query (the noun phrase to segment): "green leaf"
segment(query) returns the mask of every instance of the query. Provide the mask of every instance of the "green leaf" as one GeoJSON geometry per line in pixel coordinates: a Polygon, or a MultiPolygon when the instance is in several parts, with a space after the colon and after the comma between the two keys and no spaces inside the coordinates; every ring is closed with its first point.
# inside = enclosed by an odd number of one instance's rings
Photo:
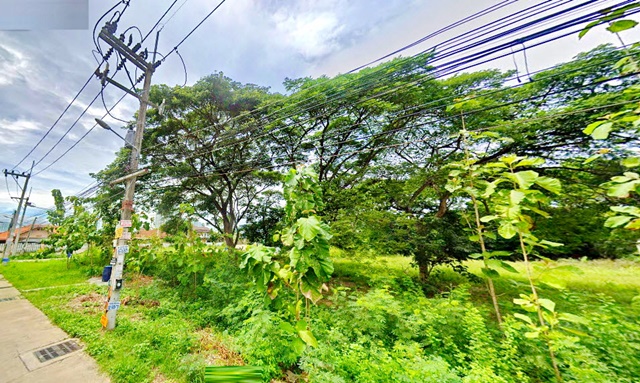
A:
{"type": "Polygon", "coordinates": [[[609,133],[612,129],[613,123],[609,122],[608,122],[598,126],[591,134],[592,138],[598,140],[602,140],[608,138],[609,133]]]}
{"type": "Polygon", "coordinates": [[[473,254],[469,254],[469,258],[476,259],[484,258],[482,257],[484,256],[480,253],[471,253],[473,254]]]}
{"type": "Polygon", "coordinates": [[[484,223],[489,222],[493,220],[498,219],[499,217],[495,215],[488,215],[480,218],[480,221],[484,223]]]}
{"type": "Polygon", "coordinates": [[[534,183],[540,174],[532,170],[528,170],[524,171],[517,172],[513,174],[514,177],[521,189],[529,189],[534,183]]]}
{"type": "Polygon", "coordinates": [[[554,312],[555,308],[555,302],[552,301],[548,299],[543,298],[539,298],[538,301],[539,304],[550,312],[554,312]]]}
{"type": "MultiPolygon", "coordinates": [[[[609,185],[606,193],[610,196],[621,198],[629,198],[630,192],[634,191],[640,182],[636,181],[632,181],[628,182],[622,183],[615,185],[609,185]]],[[[615,178],[617,177],[612,177],[615,178]]]]}
{"type": "Polygon", "coordinates": [[[609,31],[613,33],[617,33],[623,31],[633,28],[637,25],[638,25],[638,22],[634,20],[624,19],[626,20],[618,20],[610,24],[610,26],[606,28],[609,31]]]}
{"type": "Polygon", "coordinates": [[[300,319],[296,324],[295,328],[296,328],[297,331],[302,331],[307,329],[308,325],[305,319],[300,319]]]}
{"type": "Polygon", "coordinates": [[[622,160],[621,163],[624,167],[633,168],[631,167],[636,167],[640,166],[640,157],[629,157],[622,160]]]}
{"type": "Polygon", "coordinates": [[[502,261],[500,261],[500,267],[501,267],[506,270],[512,273],[518,273],[518,270],[517,270],[512,266],[506,262],[502,261]]]}
{"type": "Polygon", "coordinates": [[[600,121],[596,121],[588,125],[582,132],[588,135],[591,135],[596,128],[605,123],[607,122],[603,120],[598,120],[600,121]]]}
{"type": "Polygon", "coordinates": [[[566,288],[566,283],[563,281],[555,279],[553,280],[546,279],[542,281],[541,282],[541,283],[550,287],[554,288],[558,290],[565,290],[566,288]]]}
{"type": "Polygon", "coordinates": [[[316,339],[310,330],[303,330],[298,332],[299,335],[302,340],[308,345],[313,347],[317,347],[318,343],[316,339]]]}
{"type": "Polygon", "coordinates": [[[491,162],[484,165],[484,166],[488,168],[508,168],[508,167],[505,163],[501,162],[491,162]]]}
{"type": "Polygon", "coordinates": [[[624,227],[625,229],[632,230],[639,230],[640,228],[640,218],[636,218],[626,225],[624,227]]]}
{"type": "Polygon", "coordinates": [[[542,240],[538,242],[542,245],[544,246],[557,247],[565,246],[564,245],[563,243],[549,241],[547,240],[542,240]]]}
{"type": "Polygon", "coordinates": [[[521,160],[522,159],[526,157],[520,157],[516,155],[509,155],[500,158],[500,161],[506,164],[510,165],[517,161],[521,160]]]}
{"type": "Polygon", "coordinates": [[[300,291],[304,297],[310,300],[315,304],[320,300],[323,296],[320,290],[321,289],[316,287],[309,283],[309,278],[305,278],[302,282],[300,287],[300,291]]]}
{"type": "Polygon", "coordinates": [[[516,168],[519,167],[533,166],[534,167],[539,166],[545,163],[545,160],[541,158],[531,157],[533,158],[526,158],[522,160],[515,165],[516,168]]]}
{"type": "Polygon", "coordinates": [[[500,277],[499,273],[495,270],[490,268],[482,268],[481,270],[483,274],[490,278],[498,278],[500,277]]]}
{"type": "Polygon", "coordinates": [[[513,238],[516,234],[516,228],[511,223],[505,222],[500,225],[498,229],[498,234],[502,237],[506,239],[508,239],[513,238]]]}
{"type": "Polygon", "coordinates": [[[561,313],[559,314],[558,315],[558,319],[569,322],[574,323],[586,325],[589,325],[589,322],[584,318],[580,316],[568,313],[561,313]]]}
{"type": "Polygon", "coordinates": [[[624,206],[620,205],[622,206],[614,206],[610,207],[610,210],[620,213],[628,214],[636,217],[640,217],[640,208],[632,206],[624,206]]]}
{"type": "Polygon", "coordinates": [[[523,314],[517,313],[512,314],[517,318],[529,324],[533,324],[533,322],[530,317],[527,316],[523,314]]]}
{"type": "Polygon", "coordinates": [[[591,156],[584,161],[583,160],[583,164],[587,164],[592,162],[601,157],[602,157],[602,154],[598,153],[591,156]]]}
{"type": "Polygon", "coordinates": [[[579,32],[578,37],[580,39],[589,32],[592,28],[600,23],[600,20],[596,20],[586,25],[584,29],[579,32]]]}
{"type": "Polygon", "coordinates": [[[280,328],[286,332],[291,333],[296,333],[296,331],[294,327],[289,323],[284,321],[283,320],[280,324],[280,328]]]}
{"type": "Polygon", "coordinates": [[[509,200],[511,205],[514,206],[518,206],[524,199],[526,195],[522,192],[517,190],[511,190],[509,194],[509,200]]]}
{"type": "Polygon", "coordinates": [[[539,331],[534,331],[536,332],[525,332],[524,335],[526,338],[533,339],[538,338],[540,333],[539,331]]]}
{"type": "Polygon", "coordinates": [[[614,217],[610,217],[605,221],[604,226],[610,228],[615,228],[624,225],[630,221],[631,221],[632,217],[628,216],[612,216],[614,217]]]}
{"type": "Polygon", "coordinates": [[[297,222],[297,227],[298,227],[297,231],[306,241],[310,241],[322,230],[320,227],[320,222],[315,216],[311,216],[306,218],[299,218],[297,222]]]}
{"type": "Polygon", "coordinates": [[[561,182],[557,179],[551,177],[541,176],[543,177],[539,177],[535,180],[535,184],[555,194],[559,194],[561,191],[562,185],[561,187],[561,182]]]}
{"type": "Polygon", "coordinates": [[[585,337],[589,335],[586,333],[575,329],[562,326],[557,326],[562,330],[578,336],[585,337]]]}
{"type": "Polygon", "coordinates": [[[508,251],[490,251],[492,252],[488,252],[491,257],[499,257],[510,256],[512,253],[508,251]]]}
{"type": "MultiPolygon", "coordinates": [[[[299,338],[295,338],[292,343],[292,347],[296,355],[301,355],[304,351],[305,347],[305,343],[299,338]]],[[[263,379],[258,380],[261,382],[262,380],[263,379]]]]}

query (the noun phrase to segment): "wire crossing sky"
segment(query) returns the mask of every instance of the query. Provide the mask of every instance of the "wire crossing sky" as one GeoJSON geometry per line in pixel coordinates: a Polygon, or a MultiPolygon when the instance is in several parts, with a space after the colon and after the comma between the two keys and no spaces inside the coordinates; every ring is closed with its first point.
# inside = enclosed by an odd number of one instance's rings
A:
{"type": "MultiPolygon", "coordinates": [[[[436,46],[441,54],[442,76],[464,68],[464,57],[479,54],[486,45],[471,46],[492,30],[481,27],[492,24],[494,28],[514,23],[515,17],[544,16],[585,3],[581,1],[463,1],[456,2],[419,0],[410,2],[395,0],[386,1],[334,0],[324,2],[302,1],[282,3],[239,0],[224,3],[201,0],[132,1],[121,17],[118,32],[137,25],[145,39],[144,46],[152,50],[156,31],[161,30],[158,47],[159,58],[164,61],[154,75],[154,84],[182,85],[187,78],[189,84],[214,71],[220,71],[237,81],[269,86],[282,93],[284,79],[344,73],[400,55],[409,56],[436,46]]],[[[102,90],[99,80],[88,80],[98,65],[91,52],[96,47],[90,30],[0,32],[0,107],[3,112],[0,121],[1,168],[21,168],[32,160],[41,160],[32,183],[34,189],[31,200],[38,206],[52,205],[51,189],[60,188],[64,195],[75,194],[92,181],[88,173],[96,172],[112,161],[121,143],[116,136],[95,127],[94,117],[102,117],[115,128],[132,119],[138,101],[112,86],[102,90]],[[111,110],[113,118],[106,114],[105,106],[111,110]]],[[[610,34],[594,31],[580,41],[572,35],[539,46],[513,47],[514,53],[478,65],[472,70],[493,67],[518,70],[522,76],[553,65],[604,42],[619,44],[610,34]]],[[[590,12],[622,1],[590,1],[591,5],[553,19],[553,23],[567,22],[590,12]]],[[[93,26],[103,14],[120,2],[109,1],[90,7],[89,26],[93,26]]],[[[0,212],[8,212],[16,207],[7,192],[0,192],[0,212]]],[[[130,75],[135,82],[136,73],[119,72],[118,76],[130,75]]],[[[551,27],[541,21],[537,31],[551,27]]],[[[522,31],[522,36],[536,31],[530,28],[522,31]]],[[[497,36],[494,45],[502,41],[497,36]]],[[[630,42],[635,39],[622,35],[630,42]]]]}

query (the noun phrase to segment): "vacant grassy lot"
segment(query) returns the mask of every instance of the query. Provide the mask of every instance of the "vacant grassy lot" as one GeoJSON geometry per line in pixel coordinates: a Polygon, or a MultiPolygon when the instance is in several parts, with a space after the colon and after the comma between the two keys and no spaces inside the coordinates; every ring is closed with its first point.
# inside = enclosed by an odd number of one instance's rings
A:
{"type": "MultiPolygon", "coordinates": [[[[260,355],[268,350],[269,340],[255,338],[256,347],[268,347],[262,351],[250,353],[246,347],[252,347],[251,335],[242,341],[245,349],[236,345],[245,336],[240,332],[228,332],[215,323],[221,312],[210,309],[207,301],[171,287],[161,280],[143,276],[129,277],[126,282],[116,331],[104,332],[99,323],[107,288],[88,284],[88,268],[71,263],[69,270],[65,260],[35,262],[14,262],[1,268],[0,272],[31,301],[71,336],[81,338],[85,343],[88,351],[115,382],[201,382],[205,365],[241,365],[246,359],[252,364],[260,363],[260,355]],[[245,352],[244,359],[238,352],[245,352]]],[[[640,264],[628,261],[562,261],[554,264],[536,263],[535,272],[539,280],[541,294],[555,301],[559,310],[587,316],[585,309],[598,313],[600,307],[628,315],[640,310],[640,264]]],[[[379,291],[388,291],[397,296],[389,305],[407,305],[410,298],[402,298],[418,275],[407,257],[380,257],[375,259],[336,258],[336,268],[331,286],[336,293],[347,291],[351,299],[365,302],[378,294],[383,300],[394,298],[379,291]]],[[[491,306],[481,279],[468,279],[445,268],[439,268],[431,276],[431,293],[434,304],[446,304],[442,299],[462,285],[468,286],[471,301],[484,316],[489,327],[493,327],[491,306]]],[[[501,297],[501,307],[507,315],[518,310],[510,300],[526,289],[523,264],[513,263],[519,274],[504,272],[495,284],[501,297]]],[[[243,317],[247,302],[241,301],[225,309],[223,315],[243,317]]],[[[318,313],[320,319],[338,309],[327,302],[318,313]]],[[[470,272],[479,276],[480,262],[466,263],[470,272]]],[[[585,345],[598,345],[597,336],[609,336],[595,334],[584,340],[585,345]]],[[[621,331],[615,342],[636,342],[621,331]]],[[[368,310],[385,310],[385,302],[378,302],[368,310]]],[[[598,317],[605,326],[609,319],[598,317]]],[[[328,343],[319,349],[336,347],[328,343]]],[[[602,325],[591,330],[596,334],[602,325]]],[[[307,373],[298,371],[300,379],[307,373]]],[[[291,375],[289,382],[299,381],[291,375]]],[[[346,303],[336,298],[339,306],[346,303]]],[[[611,339],[611,348],[617,345],[611,339]]],[[[241,329],[242,319],[237,319],[241,329]]]]}
{"type": "Polygon", "coordinates": [[[71,261],[68,266],[66,260],[56,260],[27,261],[23,262],[10,262],[2,267],[0,271],[17,289],[23,290],[55,286],[60,286],[81,283],[85,282],[89,278],[88,269],[78,265],[71,261]]]}

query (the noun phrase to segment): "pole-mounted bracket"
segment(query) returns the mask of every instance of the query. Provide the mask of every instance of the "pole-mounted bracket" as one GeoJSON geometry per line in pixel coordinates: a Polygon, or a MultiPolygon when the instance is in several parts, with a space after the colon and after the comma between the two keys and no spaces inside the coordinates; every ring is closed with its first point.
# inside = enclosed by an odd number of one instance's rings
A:
{"type": "Polygon", "coordinates": [[[109,183],[110,186],[114,186],[116,184],[126,181],[131,178],[141,176],[146,174],[150,171],[149,170],[148,168],[145,168],[124,176],[116,179],[110,182],[109,183]]]}

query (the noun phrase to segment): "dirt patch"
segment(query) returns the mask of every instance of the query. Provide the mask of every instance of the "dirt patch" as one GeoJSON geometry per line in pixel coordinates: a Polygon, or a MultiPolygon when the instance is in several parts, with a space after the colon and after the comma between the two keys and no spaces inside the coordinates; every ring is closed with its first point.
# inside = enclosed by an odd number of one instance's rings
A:
{"type": "Polygon", "coordinates": [[[136,288],[143,287],[151,285],[154,282],[154,278],[149,276],[143,275],[133,275],[126,281],[128,286],[131,288],[136,288]]]}
{"type": "Polygon", "coordinates": [[[154,378],[153,383],[173,383],[176,381],[175,380],[165,377],[161,372],[160,373],[156,367],[154,370],[153,369],[155,375],[154,378]]]}
{"type": "Polygon", "coordinates": [[[308,382],[308,377],[306,373],[298,374],[296,374],[291,371],[287,371],[284,378],[283,378],[279,380],[272,380],[271,383],[299,383],[308,382]]]}
{"type": "Polygon", "coordinates": [[[92,310],[101,308],[105,305],[106,297],[100,294],[92,292],[84,295],[77,296],[66,305],[71,309],[75,311],[86,310],[92,310]]]}
{"type": "Polygon", "coordinates": [[[121,300],[121,305],[133,306],[156,307],[160,306],[160,302],[156,300],[141,299],[136,297],[128,296],[121,300]]]}
{"type": "Polygon", "coordinates": [[[202,355],[208,365],[225,366],[241,366],[245,364],[241,356],[227,347],[224,343],[220,336],[213,334],[205,329],[197,332],[199,339],[199,348],[198,353],[202,355]]]}

